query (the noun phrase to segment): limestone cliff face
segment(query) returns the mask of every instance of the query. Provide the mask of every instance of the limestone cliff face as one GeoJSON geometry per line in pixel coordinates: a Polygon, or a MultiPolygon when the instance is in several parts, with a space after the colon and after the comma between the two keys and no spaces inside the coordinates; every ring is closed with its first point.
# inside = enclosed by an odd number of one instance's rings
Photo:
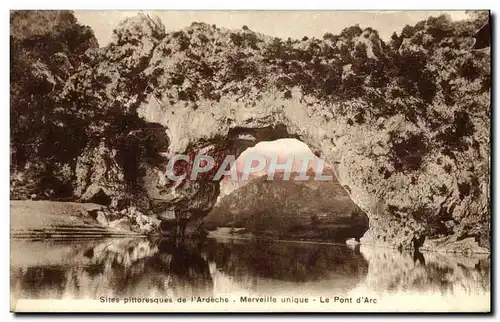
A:
{"type": "MultiPolygon", "coordinates": [[[[195,231],[216,200],[219,192],[218,182],[212,181],[213,172],[191,181],[173,182],[165,177],[165,163],[175,154],[207,154],[219,160],[229,154],[237,155],[259,141],[290,137],[299,139],[308,145],[315,154],[333,167],[336,177],[354,202],[368,215],[370,227],[361,242],[408,248],[436,239],[451,236],[457,240],[470,237],[474,240],[473,246],[489,247],[490,210],[489,203],[490,52],[465,49],[461,43],[469,37],[470,25],[454,23],[444,18],[431,18],[394,36],[390,44],[383,43],[374,29],[347,28],[339,36],[325,35],[325,39],[281,40],[261,35],[246,28],[233,31],[197,22],[183,30],[167,33],[159,20],[141,15],[123,22],[116,30],[114,40],[108,47],[87,52],[88,62],[66,85],[66,98],[76,91],[90,96],[101,111],[126,110],[135,113],[147,123],[160,125],[169,147],[158,152],[164,159],[154,165],[143,160],[138,161],[140,185],[159,212],[172,211],[188,220],[191,231],[195,231]]],[[[190,169],[193,161],[183,164],[184,171],[190,169]]]]}

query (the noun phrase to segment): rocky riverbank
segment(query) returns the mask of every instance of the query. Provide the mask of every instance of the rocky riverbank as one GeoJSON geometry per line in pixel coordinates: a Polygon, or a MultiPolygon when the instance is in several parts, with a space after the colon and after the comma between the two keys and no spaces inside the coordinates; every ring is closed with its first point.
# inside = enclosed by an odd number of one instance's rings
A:
{"type": "MultiPolygon", "coordinates": [[[[117,211],[105,206],[89,203],[47,201],[13,200],[10,206],[10,217],[11,237],[16,238],[43,239],[81,239],[109,237],[138,237],[163,235],[172,236],[175,231],[175,221],[162,221],[151,216],[147,216],[132,208],[117,211]]],[[[270,240],[283,238],[298,241],[303,240],[336,241],[335,238],[315,235],[304,236],[300,235],[272,233],[268,234],[243,228],[231,227],[223,227],[222,224],[214,225],[213,217],[207,226],[209,228],[208,237],[220,238],[224,239],[231,238],[260,239],[265,238],[270,240]]],[[[419,249],[423,252],[431,252],[454,253],[468,255],[473,253],[488,254],[490,250],[483,248],[478,248],[472,238],[467,238],[460,240],[447,240],[434,244],[429,242],[419,249]]],[[[356,241],[352,238],[347,240],[348,243],[356,241]]],[[[362,244],[371,245],[368,243],[362,242],[362,244]]],[[[343,237],[342,242],[346,241],[343,237]]]]}
{"type": "Polygon", "coordinates": [[[11,236],[15,238],[77,238],[144,236],[158,233],[159,220],[145,215],[133,208],[116,211],[101,205],[89,203],[62,202],[50,201],[13,200],[10,204],[10,220],[11,236]]]}

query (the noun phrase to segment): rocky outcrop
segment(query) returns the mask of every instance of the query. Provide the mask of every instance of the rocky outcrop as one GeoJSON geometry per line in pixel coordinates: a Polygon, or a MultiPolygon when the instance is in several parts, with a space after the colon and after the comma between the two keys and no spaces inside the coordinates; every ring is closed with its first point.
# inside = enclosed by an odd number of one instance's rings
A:
{"type": "Polygon", "coordinates": [[[132,206],[119,211],[98,204],[88,203],[44,201],[17,201],[11,201],[10,209],[11,213],[11,235],[15,238],[68,238],[113,237],[158,235],[160,220],[142,213],[132,206]]]}
{"type": "Polygon", "coordinates": [[[123,169],[116,163],[116,150],[112,150],[105,146],[104,142],[101,142],[96,148],[87,148],[78,158],[75,171],[76,177],[76,181],[74,195],[83,201],[93,202],[107,206],[111,206],[116,207],[125,197],[126,189],[123,169]]]}
{"type": "MultiPolygon", "coordinates": [[[[165,158],[155,164],[140,162],[142,188],[159,212],[172,211],[195,230],[216,201],[219,189],[210,172],[194,180],[170,181],[165,176],[165,162],[175,154],[206,154],[218,159],[230,154],[239,155],[247,146],[280,138],[296,138],[307,144],[315,154],[333,167],[336,177],[352,199],[369,217],[369,228],[361,242],[403,248],[419,247],[424,242],[451,236],[457,240],[471,237],[474,245],[489,249],[490,206],[490,53],[486,50],[471,50],[460,45],[470,38],[473,22],[452,22],[445,17],[434,18],[406,28],[388,43],[383,42],[372,28],[347,27],[340,35],[325,35],[324,39],[282,40],[261,35],[248,29],[230,30],[196,22],[186,29],[166,34],[160,21],[144,15],[124,21],[116,30],[113,42],[105,48],[87,52],[88,62],[68,81],[62,100],[76,111],[84,104],[94,104],[100,114],[119,110],[128,115],[137,115],[147,122],[162,125],[168,147],[157,153],[165,158]],[[247,145],[240,144],[243,136],[247,145]]],[[[190,171],[191,161],[179,166],[179,171],[190,171]]]]}
{"type": "Polygon", "coordinates": [[[220,227],[233,227],[233,235],[246,234],[270,238],[297,240],[317,240],[343,242],[350,238],[360,239],[368,228],[368,219],[361,209],[354,204],[345,191],[336,180],[326,181],[316,181],[312,179],[305,181],[297,181],[293,180],[299,174],[291,173],[291,180],[282,180],[282,174],[274,174],[274,180],[268,180],[266,175],[248,182],[220,200],[208,215],[204,218],[203,227],[210,230],[220,227]]]}
{"type": "Polygon", "coordinates": [[[159,233],[160,220],[152,216],[145,215],[139,211],[133,205],[120,211],[115,210],[104,207],[100,209],[88,212],[89,216],[96,220],[101,225],[119,231],[131,231],[147,235],[151,234],[155,235],[159,233]]]}

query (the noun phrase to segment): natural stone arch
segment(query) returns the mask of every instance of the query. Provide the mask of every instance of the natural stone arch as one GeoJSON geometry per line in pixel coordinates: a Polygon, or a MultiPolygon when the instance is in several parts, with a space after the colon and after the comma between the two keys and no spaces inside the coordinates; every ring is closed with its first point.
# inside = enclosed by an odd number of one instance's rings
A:
{"type": "MultiPolygon", "coordinates": [[[[295,138],[307,144],[316,155],[326,161],[333,169],[337,179],[352,199],[369,217],[371,230],[364,237],[364,242],[376,242],[379,238],[384,242],[396,240],[402,247],[411,248],[415,240],[421,238],[419,234],[419,223],[410,220],[402,225],[395,225],[391,219],[385,221],[384,214],[387,206],[379,198],[385,187],[377,181],[367,186],[366,179],[374,170],[374,162],[362,155],[363,149],[375,145],[370,142],[378,137],[368,127],[364,130],[349,125],[345,117],[324,116],[326,108],[318,104],[301,103],[300,98],[293,96],[285,100],[278,91],[268,91],[265,100],[250,103],[228,99],[220,103],[226,105],[222,110],[218,104],[203,105],[196,110],[189,106],[179,107],[162,106],[153,98],[139,109],[139,115],[149,122],[158,122],[166,127],[170,143],[167,155],[200,153],[210,155],[215,158],[232,154],[237,158],[245,149],[263,141],[270,141],[282,138],[295,138]],[[411,233],[405,234],[408,230],[407,225],[413,225],[411,233]],[[378,238],[372,239],[373,230],[378,238]]],[[[186,216],[184,223],[188,233],[195,233],[204,216],[212,209],[219,192],[219,182],[209,179],[192,182],[187,180],[182,183],[163,181],[163,187],[170,186],[166,194],[158,195],[158,191],[150,191],[152,199],[159,201],[163,199],[178,217],[186,216]]],[[[157,175],[165,177],[165,173],[159,171],[157,175]]]]}
{"type": "MultiPolygon", "coordinates": [[[[77,110],[91,102],[97,106],[98,111],[119,110],[165,128],[165,140],[169,143],[163,154],[166,158],[175,154],[197,153],[201,151],[224,155],[230,152],[236,134],[265,129],[282,129],[272,135],[298,138],[329,164],[352,199],[369,216],[370,228],[363,238],[363,242],[410,249],[421,244],[428,249],[487,251],[489,244],[490,217],[489,76],[490,57],[487,51],[466,51],[452,47],[466,38],[460,26],[446,21],[447,30],[456,38],[452,41],[429,44],[419,55],[418,67],[428,71],[426,79],[419,76],[405,62],[414,63],[412,42],[447,18],[432,19],[418,26],[419,32],[402,35],[391,45],[386,44],[372,28],[347,27],[340,35],[319,39],[281,40],[256,33],[248,29],[234,31],[197,22],[182,30],[166,34],[160,20],[141,15],[123,21],[115,30],[115,38],[109,46],[88,52],[80,69],[66,84],[61,105],[77,110]],[[461,78],[440,80],[443,75],[431,71],[451,68],[460,71],[465,58],[474,61],[477,74],[474,79],[461,78]],[[462,85],[453,89],[459,98],[448,95],[448,99],[441,96],[451,89],[445,85],[457,81],[462,85]],[[443,46],[450,49],[445,56],[441,50],[443,46]]],[[[142,185],[155,213],[163,216],[174,211],[199,218],[211,208],[218,190],[217,182],[197,181],[177,185],[168,181],[161,166],[144,164],[145,173],[142,185]]],[[[99,175],[97,179],[105,181],[107,177],[99,175]]]]}

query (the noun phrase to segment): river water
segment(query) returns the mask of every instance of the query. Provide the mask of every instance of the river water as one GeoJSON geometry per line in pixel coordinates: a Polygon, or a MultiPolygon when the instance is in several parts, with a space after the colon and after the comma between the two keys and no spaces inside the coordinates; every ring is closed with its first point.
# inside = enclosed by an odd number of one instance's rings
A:
{"type": "Polygon", "coordinates": [[[166,241],[139,238],[133,239],[81,240],[11,240],[11,299],[94,299],[120,297],[187,297],[200,296],[213,297],[242,295],[257,296],[334,296],[369,295],[374,298],[424,299],[437,305],[457,301],[455,308],[474,303],[473,308],[489,309],[490,279],[490,258],[484,255],[458,256],[434,253],[414,254],[387,249],[362,246],[353,247],[337,244],[277,241],[226,239],[209,239],[201,243],[188,243],[182,247],[176,247],[166,241]]]}

